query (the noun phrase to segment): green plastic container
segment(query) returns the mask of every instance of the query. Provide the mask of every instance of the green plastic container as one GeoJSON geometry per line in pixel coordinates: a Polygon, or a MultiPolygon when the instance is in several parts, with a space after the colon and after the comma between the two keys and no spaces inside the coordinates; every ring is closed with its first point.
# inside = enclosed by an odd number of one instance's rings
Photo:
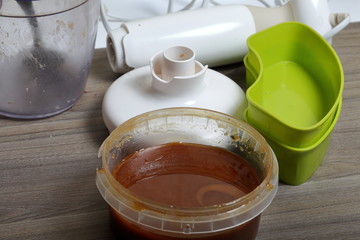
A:
{"type": "Polygon", "coordinates": [[[256,75],[255,73],[251,65],[251,64],[248,63],[248,57],[247,54],[244,58],[243,62],[246,70],[246,85],[249,87],[255,82],[258,76],[258,72],[256,75]]]}
{"type": "Polygon", "coordinates": [[[333,121],[342,95],[344,80],[344,75],[340,60],[330,44],[315,31],[302,23],[294,22],[285,22],[257,33],[249,37],[247,41],[249,52],[244,61],[247,71],[247,83],[252,84],[248,89],[246,94],[248,101],[248,111],[247,116],[250,123],[259,130],[279,143],[298,148],[311,147],[326,133],[333,121]]]}
{"type": "MultiPolygon", "coordinates": [[[[318,168],[323,160],[327,152],[332,132],[335,126],[340,115],[342,104],[341,99],[337,108],[336,114],[332,120],[330,127],[326,131],[315,143],[307,147],[294,147],[278,142],[259,129],[258,130],[266,139],[269,144],[272,148],[277,158],[279,166],[279,179],[283,182],[287,184],[294,185],[298,185],[303,183],[307,181],[314,173],[318,168]]],[[[248,119],[247,114],[247,109],[244,113],[244,120],[251,124],[248,119]]]]}

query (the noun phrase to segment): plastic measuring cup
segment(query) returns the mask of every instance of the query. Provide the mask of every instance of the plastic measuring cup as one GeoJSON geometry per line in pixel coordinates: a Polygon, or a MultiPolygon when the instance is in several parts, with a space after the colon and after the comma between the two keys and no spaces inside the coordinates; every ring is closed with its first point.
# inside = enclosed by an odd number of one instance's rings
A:
{"type": "Polygon", "coordinates": [[[16,118],[29,119],[48,117],[62,112],[68,109],[76,103],[82,95],[86,84],[91,64],[95,41],[100,7],[99,0],[76,0],[72,1],[58,0],[49,0],[45,1],[0,1],[0,33],[1,37],[0,48],[0,115],[16,118]]]}

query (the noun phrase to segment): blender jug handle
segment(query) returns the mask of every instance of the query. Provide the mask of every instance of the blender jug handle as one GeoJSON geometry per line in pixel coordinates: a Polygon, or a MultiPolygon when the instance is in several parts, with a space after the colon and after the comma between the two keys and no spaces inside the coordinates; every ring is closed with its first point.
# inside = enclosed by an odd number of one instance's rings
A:
{"type": "Polygon", "coordinates": [[[350,15],[347,13],[335,13],[330,15],[330,22],[332,26],[335,26],[326,33],[322,36],[327,40],[329,40],[335,35],[346,27],[350,22],[350,15]]]}

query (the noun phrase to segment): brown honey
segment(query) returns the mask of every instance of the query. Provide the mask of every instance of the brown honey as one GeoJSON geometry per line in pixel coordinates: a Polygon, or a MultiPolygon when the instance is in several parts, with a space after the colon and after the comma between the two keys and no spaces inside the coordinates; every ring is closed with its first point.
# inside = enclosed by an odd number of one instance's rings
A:
{"type": "MultiPolygon", "coordinates": [[[[128,156],[116,166],[112,173],[116,180],[138,198],[176,209],[187,209],[219,206],[229,203],[247,194],[253,190],[261,183],[261,179],[253,166],[240,156],[221,148],[187,143],[169,143],[140,150],[128,156]]],[[[259,225],[260,215],[245,223],[231,229],[213,233],[195,234],[163,233],[158,230],[144,229],[128,221],[115,211],[110,209],[112,224],[120,239],[162,239],[166,240],[187,238],[194,239],[255,239],[259,225]]]]}

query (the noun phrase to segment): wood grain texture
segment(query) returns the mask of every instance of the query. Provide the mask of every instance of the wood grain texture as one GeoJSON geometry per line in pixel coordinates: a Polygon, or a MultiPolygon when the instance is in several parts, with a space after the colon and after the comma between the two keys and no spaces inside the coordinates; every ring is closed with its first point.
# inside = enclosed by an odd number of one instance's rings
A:
{"type": "MultiPolygon", "coordinates": [[[[38,120],[16,120],[0,117],[0,239],[8,240],[29,239],[45,240],[66,239],[88,240],[97,239],[109,240],[114,239],[109,227],[107,206],[95,187],[95,169],[102,166],[96,155],[99,147],[108,134],[101,117],[101,102],[105,91],[118,76],[111,72],[107,62],[105,49],[95,50],[93,63],[86,90],[77,104],[69,110],[59,115],[50,118],[38,120]]],[[[360,233],[360,53],[360,23],[353,23],[334,38],[333,45],[342,62],[345,74],[345,86],[343,96],[343,106],[340,118],[334,130],[326,157],[318,170],[306,183],[298,186],[280,185],[278,193],[272,204],[263,213],[258,236],[259,240],[272,239],[359,239],[360,233]]],[[[245,79],[244,66],[240,63],[215,69],[227,75],[243,87],[245,79]]]]}

